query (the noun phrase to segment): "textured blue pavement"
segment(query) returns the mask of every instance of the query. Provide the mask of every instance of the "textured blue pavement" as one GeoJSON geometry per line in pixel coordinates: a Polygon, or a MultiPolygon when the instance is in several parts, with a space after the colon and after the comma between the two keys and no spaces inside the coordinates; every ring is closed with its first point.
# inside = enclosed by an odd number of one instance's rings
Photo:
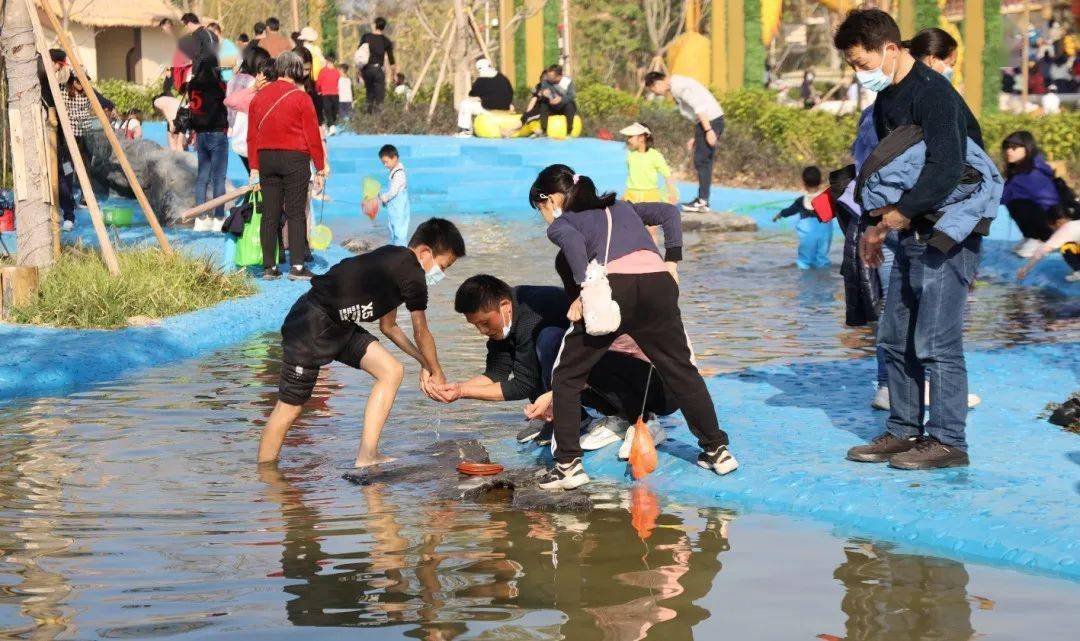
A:
{"type": "MultiPolygon", "coordinates": [[[[1080,385],[1080,343],[1008,349],[968,354],[969,373],[984,402],[969,414],[968,435],[971,467],[929,472],[900,472],[883,465],[846,462],[844,452],[882,431],[887,414],[869,409],[875,365],[872,359],[802,363],[749,370],[707,379],[720,418],[742,467],[722,478],[695,466],[698,446],[679,416],[665,419],[671,438],[659,446],[659,468],[644,481],[674,502],[714,504],[803,517],[831,523],[844,531],[895,542],[929,553],[1080,580],[1080,436],[1063,431],[1038,417],[1048,400],[1061,400],[1080,385]]],[[[585,466],[591,477],[629,480],[627,465],[617,460],[615,445],[586,455],[585,466]]],[[[514,450],[505,441],[496,447],[496,460],[534,460],[536,449],[514,450]]]]}

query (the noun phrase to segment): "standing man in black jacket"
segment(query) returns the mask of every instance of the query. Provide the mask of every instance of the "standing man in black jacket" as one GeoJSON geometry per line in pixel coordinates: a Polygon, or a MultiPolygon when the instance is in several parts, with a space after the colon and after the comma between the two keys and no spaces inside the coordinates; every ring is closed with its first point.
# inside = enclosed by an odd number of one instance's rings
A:
{"type": "Polygon", "coordinates": [[[378,17],[373,22],[373,31],[362,36],[354,61],[355,66],[359,69],[360,77],[365,87],[366,112],[373,113],[385,100],[387,70],[393,78],[396,63],[394,55],[393,42],[384,34],[387,24],[386,18],[378,17]],[[366,49],[366,56],[362,53],[366,49]]]}
{"type": "Polygon", "coordinates": [[[873,121],[879,140],[904,124],[921,126],[926,148],[925,165],[913,187],[894,204],[867,213],[872,225],[862,237],[860,253],[867,266],[876,267],[882,263],[882,244],[890,229],[899,232],[899,241],[878,339],[885,352],[891,408],[885,431],[869,444],[849,449],[847,459],[862,462],[888,462],[893,468],[918,470],[969,465],[965,435],[968,391],[962,340],[964,310],[968,291],[978,265],[981,237],[977,232],[945,253],[928,242],[935,231],[928,217],[957,186],[964,170],[967,139],[979,131],[961,97],[944,77],[912,57],[901,44],[900,29],[888,14],[874,8],[850,12],[835,34],[834,43],[854,69],[861,85],[878,93],[873,112],[873,121]],[[924,381],[929,375],[931,408],[925,421],[924,381]]]}

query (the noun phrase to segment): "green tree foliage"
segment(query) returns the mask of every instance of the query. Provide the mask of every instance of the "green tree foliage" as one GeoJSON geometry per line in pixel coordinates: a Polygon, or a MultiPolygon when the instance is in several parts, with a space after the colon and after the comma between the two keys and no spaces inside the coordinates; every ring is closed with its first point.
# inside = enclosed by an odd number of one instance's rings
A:
{"type": "Polygon", "coordinates": [[[915,0],[915,27],[916,31],[926,28],[939,26],[941,12],[936,0],[915,0]]]}
{"type": "Polygon", "coordinates": [[[320,17],[320,25],[321,47],[324,54],[337,56],[340,52],[338,50],[338,26],[337,17],[339,13],[339,7],[338,0],[325,0],[322,13],[320,17]]]}
{"type": "Polygon", "coordinates": [[[984,0],[985,32],[985,45],[982,55],[982,65],[984,70],[983,89],[983,114],[997,113],[999,107],[998,98],[1001,88],[1001,74],[997,71],[1006,63],[1006,56],[1003,31],[1003,22],[1000,10],[1001,0],[984,0]]]}
{"type": "Polygon", "coordinates": [[[762,41],[761,8],[761,0],[744,0],[744,30],[746,46],[744,61],[744,87],[761,87],[764,83],[764,67],[766,59],[766,51],[762,41]]]}

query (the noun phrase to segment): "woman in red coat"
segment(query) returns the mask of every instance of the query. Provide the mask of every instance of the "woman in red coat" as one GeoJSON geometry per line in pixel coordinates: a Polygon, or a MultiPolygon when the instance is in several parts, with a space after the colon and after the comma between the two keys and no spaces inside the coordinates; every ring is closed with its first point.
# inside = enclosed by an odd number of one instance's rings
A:
{"type": "Polygon", "coordinates": [[[276,259],[281,218],[283,214],[288,224],[290,264],[289,279],[308,280],[313,275],[303,264],[308,251],[306,233],[306,208],[312,163],[316,169],[316,189],[320,191],[330,171],[313,103],[302,87],[305,74],[302,58],[292,52],[285,52],[275,60],[274,69],[277,79],[256,93],[249,107],[248,151],[251,168],[251,182],[259,184],[263,194],[263,214],[260,236],[263,254],[264,279],[275,279],[281,276],[276,259]]]}

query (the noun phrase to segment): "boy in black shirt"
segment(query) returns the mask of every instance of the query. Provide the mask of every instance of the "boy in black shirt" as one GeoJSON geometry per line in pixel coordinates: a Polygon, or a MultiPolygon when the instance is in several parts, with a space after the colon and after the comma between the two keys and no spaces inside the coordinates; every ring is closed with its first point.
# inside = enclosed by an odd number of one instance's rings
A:
{"type": "Polygon", "coordinates": [[[446,383],[426,319],[429,286],[441,281],[444,271],[465,254],[464,241],[454,223],[435,217],[419,225],[407,247],[384,246],[366,254],[345,259],[320,276],[311,279],[312,289],[300,297],[291,309],[282,327],[283,358],[279,386],[279,399],[263,431],[258,458],[259,463],[276,461],[285,436],[310,397],[321,366],[337,361],[371,374],[375,379],[365,411],[363,433],[355,465],[361,467],[392,460],[378,453],[378,441],[403,377],[405,367],[360,324],[378,320],[381,332],[421,366],[420,389],[438,400],[438,387],[446,383]],[[397,309],[403,302],[411,314],[415,345],[396,322],[397,309]]]}

